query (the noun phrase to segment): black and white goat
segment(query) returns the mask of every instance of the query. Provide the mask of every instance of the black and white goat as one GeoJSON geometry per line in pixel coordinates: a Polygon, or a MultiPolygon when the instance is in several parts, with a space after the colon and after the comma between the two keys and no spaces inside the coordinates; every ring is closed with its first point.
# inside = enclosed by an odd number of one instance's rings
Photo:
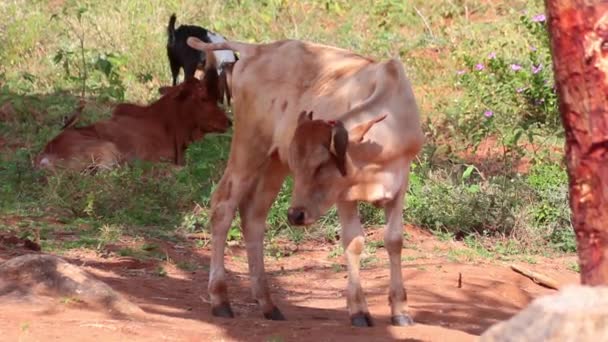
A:
{"type": "Polygon", "coordinates": [[[172,83],[174,87],[177,83],[177,78],[181,68],[184,72],[184,80],[194,76],[198,69],[216,68],[220,79],[221,99],[226,93],[228,105],[230,102],[230,92],[228,84],[230,82],[232,66],[239,59],[232,50],[225,50],[213,51],[212,55],[208,56],[203,52],[194,49],[188,46],[186,42],[189,36],[193,36],[207,43],[212,43],[225,42],[226,38],[216,33],[199,26],[191,25],[180,25],[176,30],[175,26],[176,20],[176,15],[172,13],[167,29],[168,36],[167,49],[167,53],[172,74],[172,83]]]}

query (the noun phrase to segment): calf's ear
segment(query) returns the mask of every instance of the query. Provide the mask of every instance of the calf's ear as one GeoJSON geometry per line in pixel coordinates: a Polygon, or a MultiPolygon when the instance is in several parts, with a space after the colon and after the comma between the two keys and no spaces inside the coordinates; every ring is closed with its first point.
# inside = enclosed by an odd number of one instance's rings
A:
{"type": "Polygon", "coordinates": [[[159,94],[164,95],[169,92],[172,88],[171,86],[163,86],[158,89],[159,93],[159,94]]]}
{"type": "Polygon", "coordinates": [[[192,90],[188,87],[184,87],[176,94],[174,98],[178,101],[183,101],[187,99],[192,93],[192,90]]]}
{"type": "Polygon", "coordinates": [[[299,114],[298,121],[298,125],[306,121],[312,121],[313,111],[308,112],[305,110],[299,114]]]}
{"type": "Polygon", "coordinates": [[[349,133],[350,137],[350,141],[354,143],[358,143],[362,141],[365,135],[376,123],[380,122],[386,118],[388,114],[383,114],[370,120],[360,124],[352,128],[349,133]]]}
{"type": "Polygon", "coordinates": [[[341,121],[335,121],[332,128],[331,135],[330,151],[334,156],[336,160],[336,165],[342,176],[346,176],[346,153],[349,141],[349,134],[341,121]]]}

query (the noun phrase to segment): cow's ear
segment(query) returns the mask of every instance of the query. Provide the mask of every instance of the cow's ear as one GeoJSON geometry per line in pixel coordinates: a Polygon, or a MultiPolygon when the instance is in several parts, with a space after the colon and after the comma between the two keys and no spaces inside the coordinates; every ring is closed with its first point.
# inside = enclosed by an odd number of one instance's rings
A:
{"type": "Polygon", "coordinates": [[[336,121],[332,123],[330,151],[334,156],[336,160],[336,165],[342,176],[346,176],[346,153],[349,141],[349,134],[341,121],[336,121]]]}
{"type": "Polygon", "coordinates": [[[382,114],[382,115],[363,123],[356,126],[349,131],[349,140],[354,143],[358,143],[362,141],[366,133],[370,130],[372,126],[379,122],[383,121],[387,116],[387,114],[382,114]]]}

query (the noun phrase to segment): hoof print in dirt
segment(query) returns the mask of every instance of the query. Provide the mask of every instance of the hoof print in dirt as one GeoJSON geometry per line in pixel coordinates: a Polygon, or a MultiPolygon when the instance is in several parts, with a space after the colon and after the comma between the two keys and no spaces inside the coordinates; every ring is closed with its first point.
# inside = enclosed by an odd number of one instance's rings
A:
{"type": "Polygon", "coordinates": [[[280,321],[285,321],[286,319],[285,317],[280,310],[276,307],[274,307],[272,311],[264,314],[265,319],[269,320],[280,321]]]}
{"type": "Polygon", "coordinates": [[[231,308],[229,303],[223,303],[213,308],[212,309],[212,315],[216,317],[227,318],[234,318],[235,316],[231,308]]]}
{"type": "Polygon", "coordinates": [[[131,316],[144,313],[140,308],[123,297],[106,284],[96,279],[80,268],[67,262],[59,257],[41,254],[27,254],[8,260],[0,265],[0,299],[5,298],[28,302],[47,302],[51,298],[56,303],[55,298],[71,299],[67,302],[74,303],[92,309],[108,312],[112,314],[131,316]]]}
{"type": "Polygon", "coordinates": [[[374,326],[374,324],[370,314],[368,313],[364,313],[360,312],[360,313],[353,314],[351,317],[351,325],[357,327],[370,327],[374,326]]]}
{"type": "Polygon", "coordinates": [[[391,319],[391,324],[394,326],[402,326],[402,327],[414,325],[414,321],[411,316],[407,315],[403,315],[392,316],[391,319]]]}

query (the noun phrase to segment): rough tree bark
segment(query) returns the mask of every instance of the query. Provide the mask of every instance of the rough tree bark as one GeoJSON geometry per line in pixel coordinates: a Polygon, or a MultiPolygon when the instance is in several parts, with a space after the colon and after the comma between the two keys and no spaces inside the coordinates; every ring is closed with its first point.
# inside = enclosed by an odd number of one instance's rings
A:
{"type": "Polygon", "coordinates": [[[570,193],[570,202],[581,271],[581,283],[588,285],[608,285],[608,1],[576,0],[546,0],[556,85],[559,99],[559,107],[566,135],[566,154],[570,193]]]}

